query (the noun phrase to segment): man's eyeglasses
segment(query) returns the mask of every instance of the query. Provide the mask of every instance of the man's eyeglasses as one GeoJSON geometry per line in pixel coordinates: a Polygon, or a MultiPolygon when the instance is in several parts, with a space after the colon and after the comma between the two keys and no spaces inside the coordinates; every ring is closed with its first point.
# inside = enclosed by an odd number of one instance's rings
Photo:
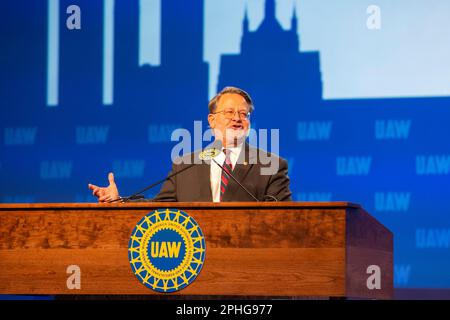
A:
{"type": "Polygon", "coordinates": [[[250,113],[246,111],[241,111],[227,110],[223,110],[221,111],[220,111],[212,113],[213,114],[222,113],[226,119],[233,119],[235,113],[238,113],[240,119],[243,120],[248,120],[250,117],[250,113]]]}

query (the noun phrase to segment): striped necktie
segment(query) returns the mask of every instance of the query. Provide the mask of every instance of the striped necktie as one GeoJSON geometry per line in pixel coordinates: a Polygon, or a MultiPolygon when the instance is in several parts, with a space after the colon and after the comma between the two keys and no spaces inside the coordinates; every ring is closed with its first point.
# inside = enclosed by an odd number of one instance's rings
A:
{"type": "Polygon", "coordinates": [[[233,171],[232,164],[230,157],[231,152],[227,149],[222,150],[225,154],[225,160],[223,164],[223,168],[221,177],[220,194],[220,201],[222,201],[224,193],[225,193],[230,177],[230,173],[233,171]]]}

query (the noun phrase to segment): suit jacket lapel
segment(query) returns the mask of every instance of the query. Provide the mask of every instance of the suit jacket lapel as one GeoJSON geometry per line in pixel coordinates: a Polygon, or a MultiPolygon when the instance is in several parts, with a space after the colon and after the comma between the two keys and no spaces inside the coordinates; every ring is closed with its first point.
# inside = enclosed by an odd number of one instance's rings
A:
{"type": "MultiPolygon", "coordinates": [[[[200,201],[212,201],[212,195],[210,177],[210,166],[209,161],[203,161],[202,163],[195,167],[197,167],[196,177],[198,182],[199,188],[198,193],[199,191],[199,197],[200,201]]],[[[193,187],[196,183],[194,183],[193,187]]],[[[192,191],[195,192],[197,191],[192,191]]]]}

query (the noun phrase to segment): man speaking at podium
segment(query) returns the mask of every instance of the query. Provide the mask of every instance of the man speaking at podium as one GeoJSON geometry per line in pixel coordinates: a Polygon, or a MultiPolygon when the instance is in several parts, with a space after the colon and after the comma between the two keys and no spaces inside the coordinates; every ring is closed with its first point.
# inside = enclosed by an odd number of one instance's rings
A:
{"type": "MultiPolygon", "coordinates": [[[[245,141],[250,127],[250,116],[254,109],[251,97],[243,90],[233,87],[226,87],[209,102],[209,108],[208,123],[213,132],[215,139],[212,149],[192,153],[182,157],[180,161],[174,161],[171,172],[161,188],[160,193],[153,199],[140,201],[205,202],[252,201],[291,201],[291,193],[289,185],[288,168],[286,160],[251,146],[245,141]],[[209,158],[204,154],[210,154],[209,158]]],[[[112,202],[121,199],[112,173],[108,173],[109,187],[99,187],[89,183],[89,188],[97,198],[99,202],[112,202]]]]}

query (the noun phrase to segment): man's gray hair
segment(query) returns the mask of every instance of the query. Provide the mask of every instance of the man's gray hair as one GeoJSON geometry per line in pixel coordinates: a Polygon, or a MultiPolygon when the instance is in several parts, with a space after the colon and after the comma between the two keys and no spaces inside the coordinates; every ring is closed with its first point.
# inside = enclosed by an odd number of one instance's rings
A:
{"type": "Polygon", "coordinates": [[[252,100],[249,94],[245,91],[239,88],[230,86],[223,89],[215,96],[211,99],[208,105],[208,108],[210,113],[214,113],[217,107],[217,104],[222,96],[225,94],[238,94],[242,96],[246,101],[249,106],[249,111],[251,114],[254,110],[254,108],[252,100]]]}

